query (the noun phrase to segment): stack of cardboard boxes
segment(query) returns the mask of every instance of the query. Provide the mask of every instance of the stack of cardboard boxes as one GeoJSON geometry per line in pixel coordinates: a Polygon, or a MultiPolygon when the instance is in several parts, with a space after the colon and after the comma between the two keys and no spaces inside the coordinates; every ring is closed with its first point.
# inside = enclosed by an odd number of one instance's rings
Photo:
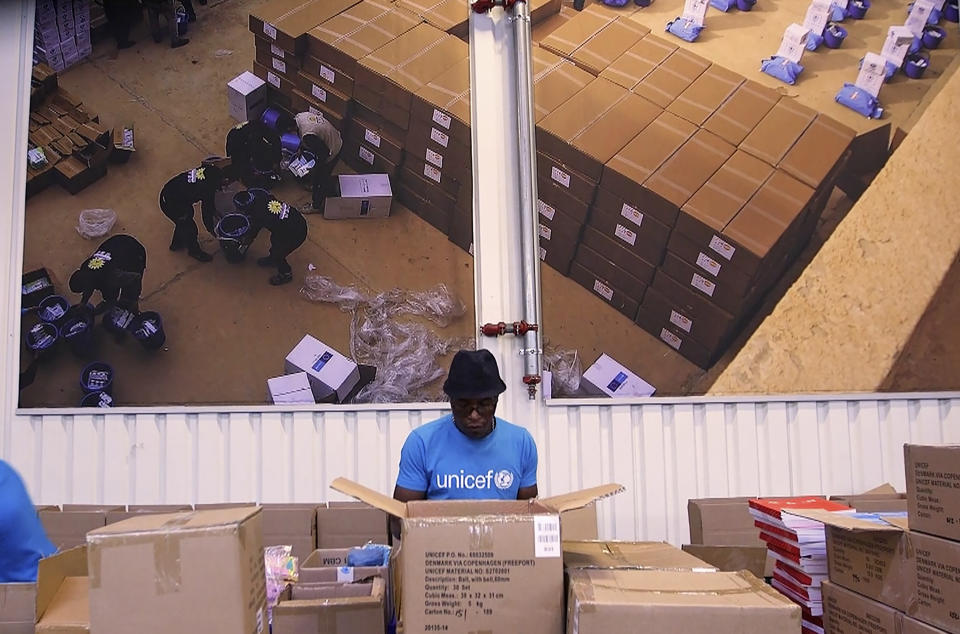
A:
{"type": "Polygon", "coordinates": [[[36,7],[34,50],[35,58],[46,63],[56,71],[61,71],[89,56],[92,50],[90,0],[38,0],[36,7]]]}
{"type": "Polygon", "coordinates": [[[759,539],[753,518],[749,512],[749,497],[717,498],[693,499],[688,501],[688,518],[691,543],[683,546],[684,550],[724,571],[750,570],[756,577],[772,577],[772,560],[768,559],[766,544],[759,539]]]}

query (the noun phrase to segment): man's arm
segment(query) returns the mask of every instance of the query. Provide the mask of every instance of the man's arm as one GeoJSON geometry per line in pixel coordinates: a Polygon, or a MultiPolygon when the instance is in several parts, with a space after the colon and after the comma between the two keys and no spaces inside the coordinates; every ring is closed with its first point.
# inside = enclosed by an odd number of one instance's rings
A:
{"type": "MultiPolygon", "coordinates": [[[[405,503],[411,501],[426,499],[429,481],[424,464],[424,455],[425,451],[422,440],[411,433],[406,440],[401,451],[401,458],[399,468],[399,473],[393,496],[397,500],[405,503]]],[[[400,523],[398,518],[390,516],[390,535],[395,539],[400,538],[400,523]]]]}
{"type": "Polygon", "coordinates": [[[538,497],[537,477],[538,455],[537,448],[535,442],[530,434],[526,432],[523,447],[523,472],[520,478],[520,484],[517,495],[517,499],[531,499],[538,497]]]}
{"type": "Polygon", "coordinates": [[[521,487],[518,489],[517,498],[519,500],[532,499],[538,497],[538,487],[536,483],[534,485],[526,487],[521,487]]]}

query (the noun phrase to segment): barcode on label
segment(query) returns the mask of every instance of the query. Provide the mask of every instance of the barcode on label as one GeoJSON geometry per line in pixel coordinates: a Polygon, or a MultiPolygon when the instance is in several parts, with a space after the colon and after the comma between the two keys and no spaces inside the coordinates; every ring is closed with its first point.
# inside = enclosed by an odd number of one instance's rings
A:
{"type": "Polygon", "coordinates": [[[540,558],[545,557],[558,558],[562,556],[562,551],[560,537],[560,524],[558,516],[534,516],[534,535],[535,557],[540,558]]]}
{"type": "Polygon", "coordinates": [[[717,236],[713,236],[710,241],[709,245],[711,249],[730,262],[734,254],[736,249],[731,245],[717,236]]]}
{"type": "Polygon", "coordinates": [[[560,541],[559,535],[538,535],[537,539],[540,543],[549,544],[556,543],[560,541]]]}
{"type": "Polygon", "coordinates": [[[275,45],[271,44],[271,54],[281,59],[285,59],[285,52],[281,49],[275,45]]]}
{"type": "Polygon", "coordinates": [[[279,89],[280,87],[280,80],[278,76],[273,73],[268,71],[267,76],[268,82],[276,88],[279,89]]]}
{"type": "Polygon", "coordinates": [[[678,351],[683,341],[676,335],[665,328],[661,330],[660,337],[663,341],[678,351]]]}
{"type": "Polygon", "coordinates": [[[428,162],[434,165],[438,168],[442,169],[443,165],[443,156],[440,154],[427,148],[425,157],[428,162]]]}
{"type": "Polygon", "coordinates": [[[547,240],[550,240],[552,235],[552,229],[545,225],[539,223],[539,236],[547,240]]]}
{"type": "Polygon", "coordinates": [[[622,206],[621,215],[625,218],[636,224],[638,227],[641,226],[644,216],[639,210],[625,203],[622,206]]]}
{"type": "Polygon", "coordinates": [[[368,129],[365,129],[365,140],[375,147],[380,148],[381,146],[381,136],[378,134],[368,129]]]}
{"type": "Polygon", "coordinates": [[[623,226],[624,225],[617,224],[615,231],[615,235],[622,240],[627,243],[633,246],[636,242],[637,234],[633,231],[623,226]]]}
{"type": "Polygon", "coordinates": [[[721,265],[716,261],[700,251],[697,260],[697,265],[709,272],[716,277],[721,269],[721,265]]]}
{"type": "Polygon", "coordinates": [[[272,58],[272,65],[274,69],[282,73],[286,73],[286,67],[285,63],[281,60],[276,58],[272,58]]]}
{"type": "Polygon", "coordinates": [[[359,157],[370,165],[374,165],[375,157],[373,153],[367,149],[361,146],[359,149],[359,157]]]}
{"type": "Polygon", "coordinates": [[[335,82],[335,72],[331,69],[321,64],[319,68],[319,73],[320,77],[332,84],[336,83],[335,82]]]}
{"type": "Polygon", "coordinates": [[[449,130],[451,123],[451,117],[437,109],[434,109],[432,120],[439,125],[445,129],[449,130]]]}
{"type": "Polygon", "coordinates": [[[555,208],[548,204],[538,199],[538,210],[540,214],[547,218],[551,220],[554,218],[556,212],[555,208]]]}
{"type": "Polygon", "coordinates": [[[691,285],[699,290],[712,297],[716,286],[715,284],[698,274],[694,274],[691,281],[691,285]]]}
{"type": "Polygon", "coordinates": [[[445,148],[448,147],[449,140],[449,136],[440,131],[435,128],[431,128],[431,138],[432,140],[445,148]]]}
{"type": "Polygon", "coordinates": [[[551,169],[551,178],[558,183],[565,187],[569,188],[570,184],[570,175],[556,167],[554,165],[551,169]]]}
{"type": "Polygon", "coordinates": [[[277,32],[276,28],[272,25],[268,23],[264,22],[263,27],[263,31],[265,35],[274,40],[275,40],[277,36],[277,32]]]}
{"type": "Polygon", "coordinates": [[[312,83],[312,93],[316,98],[325,103],[327,99],[327,92],[323,89],[312,83]]]}
{"type": "Polygon", "coordinates": [[[433,166],[424,164],[424,175],[437,183],[441,183],[441,172],[433,166]]]}
{"type": "Polygon", "coordinates": [[[593,286],[594,291],[603,297],[608,301],[612,301],[613,295],[613,290],[608,286],[599,280],[595,279],[593,286]]]}
{"type": "Polygon", "coordinates": [[[692,320],[674,310],[671,310],[670,322],[689,333],[692,327],[692,320]]]}

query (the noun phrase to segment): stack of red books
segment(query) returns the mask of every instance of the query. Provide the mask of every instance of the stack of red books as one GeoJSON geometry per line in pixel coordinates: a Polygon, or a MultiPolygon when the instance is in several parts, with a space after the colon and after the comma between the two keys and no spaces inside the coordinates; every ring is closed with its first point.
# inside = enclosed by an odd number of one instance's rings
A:
{"type": "Polygon", "coordinates": [[[769,554],[776,560],[772,585],[787,597],[801,605],[803,612],[802,626],[804,634],[824,634],[821,582],[826,579],[828,574],[824,525],[820,522],[791,514],[790,510],[817,509],[840,513],[855,513],[853,508],[819,497],[797,497],[799,498],[751,499],[749,504],[755,525],[760,531],[760,539],[766,542],[769,554]]]}

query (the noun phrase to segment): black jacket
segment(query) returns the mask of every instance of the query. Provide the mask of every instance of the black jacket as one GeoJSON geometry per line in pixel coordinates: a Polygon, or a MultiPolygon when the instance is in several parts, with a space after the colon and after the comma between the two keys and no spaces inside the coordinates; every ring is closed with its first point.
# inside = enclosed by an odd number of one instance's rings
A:
{"type": "Polygon", "coordinates": [[[84,261],[70,279],[71,291],[84,294],[80,303],[86,303],[95,291],[99,290],[103,296],[104,300],[111,303],[116,302],[123,289],[129,289],[138,295],[146,263],[146,251],[142,244],[132,236],[120,234],[111,237],[102,243],[91,256],[84,261]]]}

